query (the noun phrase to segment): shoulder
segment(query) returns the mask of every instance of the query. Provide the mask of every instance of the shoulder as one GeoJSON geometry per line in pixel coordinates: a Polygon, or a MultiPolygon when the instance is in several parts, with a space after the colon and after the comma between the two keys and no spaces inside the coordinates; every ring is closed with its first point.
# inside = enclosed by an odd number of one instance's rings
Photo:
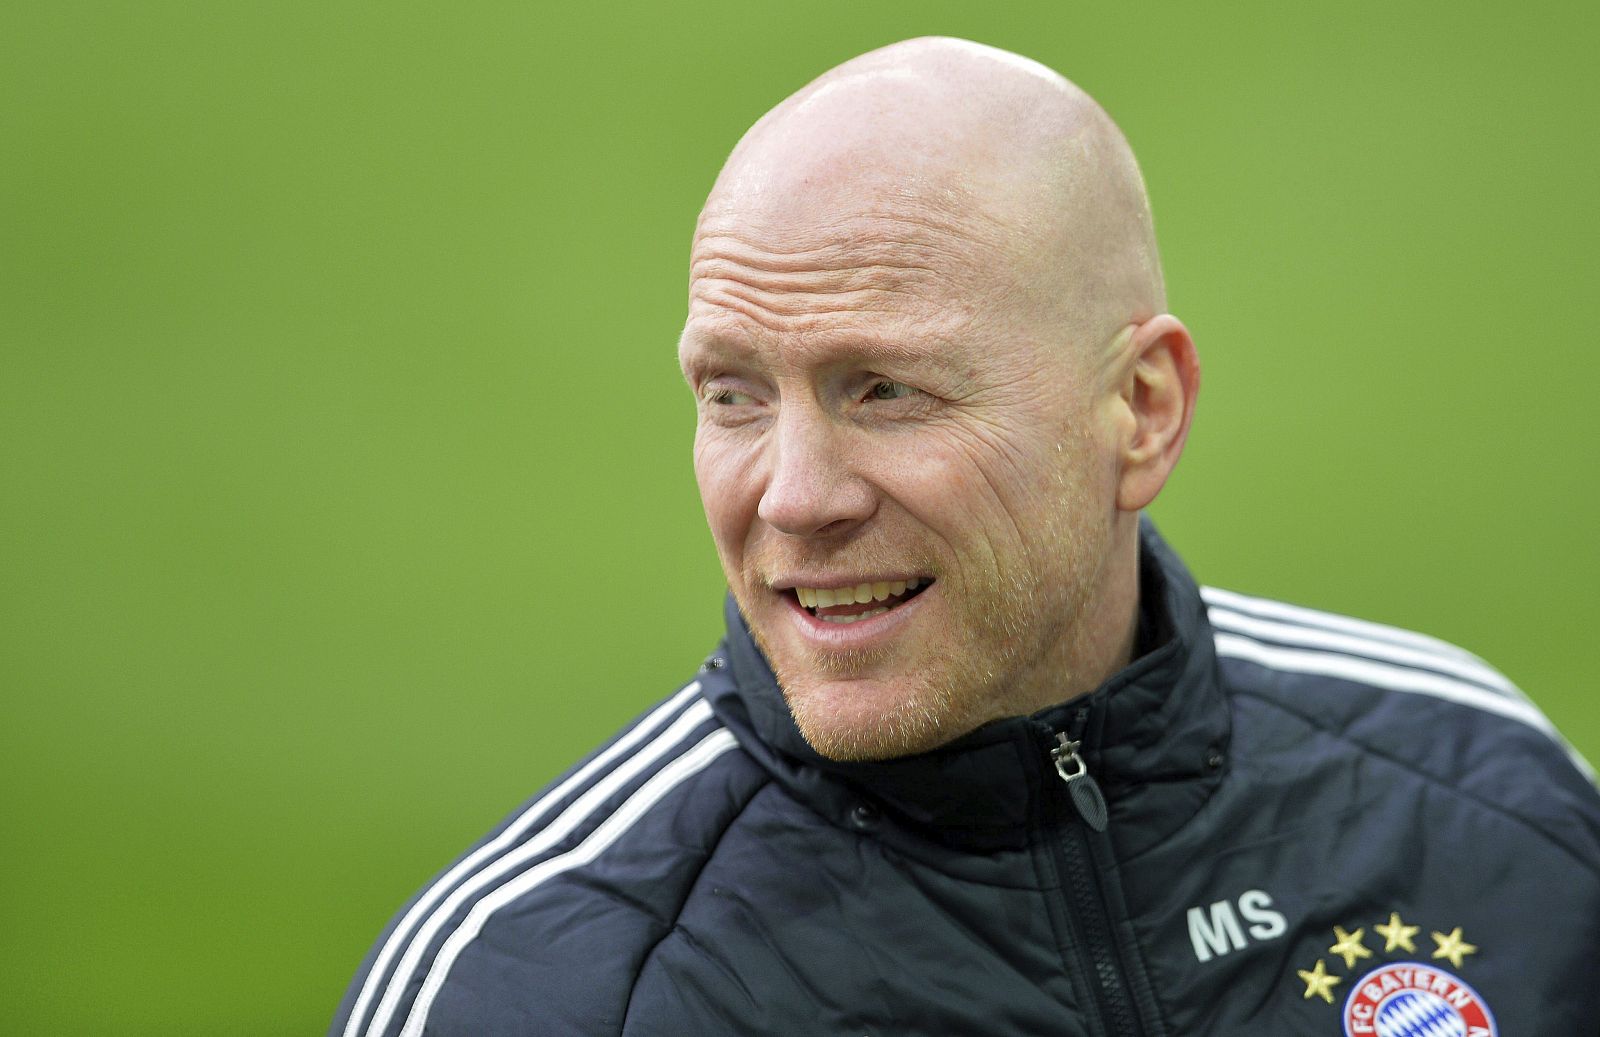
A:
{"type": "Polygon", "coordinates": [[[766,780],[714,716],[695,681],[643,714],[527,802],[420,891],[387,928],[358,973],[329,1033],[337,1037],[388,1037],[440,1033],[520,1032],[532,1027],[568,1033],[620,1032],[631,986],[649,949],[669,930],[696,876],[733,819],[766,780]]]}
{"type": "Polygon", "coordinates": [[[1335,736],[1349,751],[1380,755],[1446,789],[1515,816],[1588,861],[1591,870],[1600,870],[1600,794],[1596,791],[1594,770],[1529,698],[1501,672],[1467,650],[1427,634],[1207,586],[1202,591],[1225,683],[1231,692],[1335,736]]]}

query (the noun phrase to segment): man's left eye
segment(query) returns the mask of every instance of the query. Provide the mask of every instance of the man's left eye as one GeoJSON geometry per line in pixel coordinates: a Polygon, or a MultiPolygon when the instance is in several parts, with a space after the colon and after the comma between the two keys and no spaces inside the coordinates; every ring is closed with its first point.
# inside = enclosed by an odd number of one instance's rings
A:
{"type": "Polygon", "coordinates": [[[867,393],[867,398],[877,400],[889,400],[896,399],[915,394],[917,390],[903,383],[885,380],[881,380],[874,383],[867,393]]]}

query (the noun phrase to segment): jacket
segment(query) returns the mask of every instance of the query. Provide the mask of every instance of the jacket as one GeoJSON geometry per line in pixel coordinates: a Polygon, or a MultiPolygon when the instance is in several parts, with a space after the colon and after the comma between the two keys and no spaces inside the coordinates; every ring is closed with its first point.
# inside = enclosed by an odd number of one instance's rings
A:
{"type": "Polygon", "coordinates": [[[696,677],[526,804],[428,886],[391,923],[357,974],[330,1030],[334,1037],[448,1035],[1095,1035],[1380,1035],[1384,1037],[1600,1034],[1600,806],[1592,775],[1527,698],[1474,655],[1422,635],[1197,585],[1148,525],[1141,551],[1142,656],[1091,694],[1027,717],[995,721],[929,754],[878,763],[837,763],[817,756],[799,736],[769,668],[730,601],[727,637],[696,677]]]}

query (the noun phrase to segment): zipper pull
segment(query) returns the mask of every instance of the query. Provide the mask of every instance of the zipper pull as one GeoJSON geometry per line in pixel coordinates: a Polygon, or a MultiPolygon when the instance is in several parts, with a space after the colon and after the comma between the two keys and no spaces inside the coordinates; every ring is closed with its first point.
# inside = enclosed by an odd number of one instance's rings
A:
{"type": "Polygon", "coordinates": [[[1059,776],[1067,786],[1074,806],[1084,822],[1097,832],[1105,831],[1108,821],[1108,812],[1103,793],[1078,752],[1082,742],[1070,740],[1065,732],[1056,732],[1058,745],[1050,749],[1050,756],[1059,776]]]}

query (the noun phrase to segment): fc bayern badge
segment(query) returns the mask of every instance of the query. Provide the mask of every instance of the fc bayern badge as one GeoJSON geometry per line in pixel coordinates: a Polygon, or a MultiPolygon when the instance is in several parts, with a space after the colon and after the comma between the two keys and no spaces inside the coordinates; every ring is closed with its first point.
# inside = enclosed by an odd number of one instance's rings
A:
{"type": "Polygon", "coordinates": [[[1372,1035],[1379,1037],[1498,1037],[1497,1027],[1485,1002],[1474,989],[1446,971],[1413,962],[1393,962],[1385,965],[1364,977],[1350,992],[1343,1014],[1345,1036],[1372,1035]]]}

